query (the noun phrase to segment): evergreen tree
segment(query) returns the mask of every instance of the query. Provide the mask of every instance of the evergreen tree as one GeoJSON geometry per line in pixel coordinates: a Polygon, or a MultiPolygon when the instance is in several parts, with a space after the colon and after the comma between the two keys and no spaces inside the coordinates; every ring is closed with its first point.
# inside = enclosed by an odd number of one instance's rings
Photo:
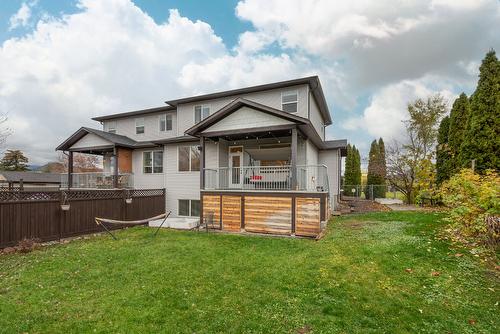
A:
{"type": "Polygon", "coordinates": [[[354,164],[353,168],[354,172],[354,179],[355,185],[361,185],[361,160],[359,151],[354,145],[354,164]]]}
{"type": "Polygon", "coordinates": [[[344,181],[344,185],[353,185],[354,179],[354,173],[353,175],[354,169],[354,159],[353,150],[350,144],[348,144],[347,147],[347,153],[345,163],[344,181]]]}
{"type": "Polygon", "coordinates": [[[442,120],[439,127],[437,140],[436,153],[436,180],[437,184],[441,184],[445,180],[449,179],[452,173],[451,170],[451,160],[452,158],[449,146],[450,117],[446,115],[442,120]]]}
{"type": "MultiPolygon", "coordinates": [[[[469,100],[465,93],[462,93],[454,102],[450,113],[449,124],[449,130],[446,131],[447,142],[448,144],[447,149],[449,150],[450,160],[450,174],[444,179],[448,179],[453,174],[458,172],[462,167],[459,157],[460,148],[464,140],[470,112],[469,104],[469,100]]],[[[439,166],[438,168],[438,184],[440,179],[439,166]]],[[[440,139],[438,135],[438,145],[446,142],[439,142],[440,139]]],[[[440,128],[440,133],[445,130],[440,128]]],[[[436,151],[439,155],[439,150],[436,151]]]]}
{"type": "Polygon", "coordinates": [[[495,51],[491,49],[482,61],[477,88],[471,98],[470,107],[470,115],[464,141],[461,146],[460,153],[460,161],[462,166],[470,166],[473,159],[475,160],[475,164],[477,172],[483,172],[487,169],[491,169],[500,170],[500,132],[500,63],[496,56],[495,51]]]}
{"type": "Polygon", "coordinates": [[[386,157],[385,143],[384,142],[382,138],[379,138],[378,144],[379,148],[380,156],[380,161],[381,175],[383,178],[385,180],[387,176],[386,157]]]}
{"type": "Polygon", "coordinates": [[[28,171],[29,169],[27,164],[28,162],[28,158],[24,156],[23,152],[19,150],[7,150],[3,157],[0,161],[0,170],[11,171],[28,171]]]}
{"type": "Polygon", "coordinates": [[[385,196],[385,180],[383,176],[382,156],[379,145],[377,140],[373,140],[370,147],[367,180],[367,186],[365,189],[365,196],[370,199],[379,198],[385,196]]]}

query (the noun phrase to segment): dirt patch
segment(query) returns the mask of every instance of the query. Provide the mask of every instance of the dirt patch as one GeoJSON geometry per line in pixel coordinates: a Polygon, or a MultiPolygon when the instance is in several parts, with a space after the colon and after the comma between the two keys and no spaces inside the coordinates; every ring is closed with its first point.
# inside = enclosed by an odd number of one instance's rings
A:
{"type": "Polygon", "coordinates": [[[381,204],[374,201],[357,198],[351,197],[346,197],[344,196],[340,203],[340,207],[342,214],[357,213],[375,212],[379,212],[390,211],[390,209],[386,206],[381,204]]]}

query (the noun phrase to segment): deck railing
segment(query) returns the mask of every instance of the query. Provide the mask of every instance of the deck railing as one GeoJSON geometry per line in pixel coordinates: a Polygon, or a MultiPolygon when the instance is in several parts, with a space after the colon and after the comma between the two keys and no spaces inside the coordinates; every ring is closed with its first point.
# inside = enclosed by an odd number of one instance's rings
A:
{"type": "MultiPolygon", "coordinates": [[[[115,184],[114,181],[116,177],[118,181],[118,188],[133,188],[134,185],[133,180],[133,174],[125,173],[121,173],[115,176],[113,173],[97,172],[88,172],[86,173],[72,173],[72,188],[109,189],[115,188],[115,184]]],[[[61,188],[68,188],[68,173],[64,174],[61,174],[61,188]]]]}
{"type": "Polygon", "coordinates": [[[327,167],[323,165],[309,165],[307,166],[296,166],[296,173],[297,180],[296,187],[292,189],[292,172],[293,170],[291,166],[250,166],[236,167],[204,168],[205,190],[255,190],[278,191],[288,191],[292,190],[316,192],[321,191],[328,192],[328,184],[327,167]]]}

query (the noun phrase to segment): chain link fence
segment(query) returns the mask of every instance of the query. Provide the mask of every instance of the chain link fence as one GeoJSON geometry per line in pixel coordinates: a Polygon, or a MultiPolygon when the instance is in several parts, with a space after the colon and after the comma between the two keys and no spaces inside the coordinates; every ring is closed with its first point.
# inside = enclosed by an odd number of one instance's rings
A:
{"type": "Polygon", "coordinates": [[[399,199],[404,200],[404,195],[400,192],[393,188],[387,185],[342,185],[341,188],[341,193],[343,197],[353,197],[355,198],[373,200],[379,198],[384,198],[399,199]]]}

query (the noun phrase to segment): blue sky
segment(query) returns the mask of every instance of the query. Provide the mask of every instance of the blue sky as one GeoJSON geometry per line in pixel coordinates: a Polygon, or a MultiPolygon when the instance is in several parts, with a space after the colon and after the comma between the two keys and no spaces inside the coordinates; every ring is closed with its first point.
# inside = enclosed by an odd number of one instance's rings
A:
{"type": "Polygon", "coordinates": [[[0,114],[7,113],[12,134],[0,149],[17,148],[25,150],[33,163],[42,163],[56,158],[54,147],[81,125],[99,127],[89,119],[93,116],[161,105],[165,99],[288,79],[315,74],[320,78],[335,122],[326,132],[330,139],[346,138],[366,155],[371,140],[381,136],[387,141],[401,138],[406,104],[416,98],[439,93],[451,102],[461,92],[471,93],[477,81],[477,69],[487,49],[500,47],[500,8],[497,0],[411,0],[398,3],[388,0],[369,2],[358,0],[343,1],[255,0],[228,1],[90,0],[66,1],[37,0],[27,1],[0,1],[0,114]],[[63,122],[63,127],[53,126],[63,122]]]}

